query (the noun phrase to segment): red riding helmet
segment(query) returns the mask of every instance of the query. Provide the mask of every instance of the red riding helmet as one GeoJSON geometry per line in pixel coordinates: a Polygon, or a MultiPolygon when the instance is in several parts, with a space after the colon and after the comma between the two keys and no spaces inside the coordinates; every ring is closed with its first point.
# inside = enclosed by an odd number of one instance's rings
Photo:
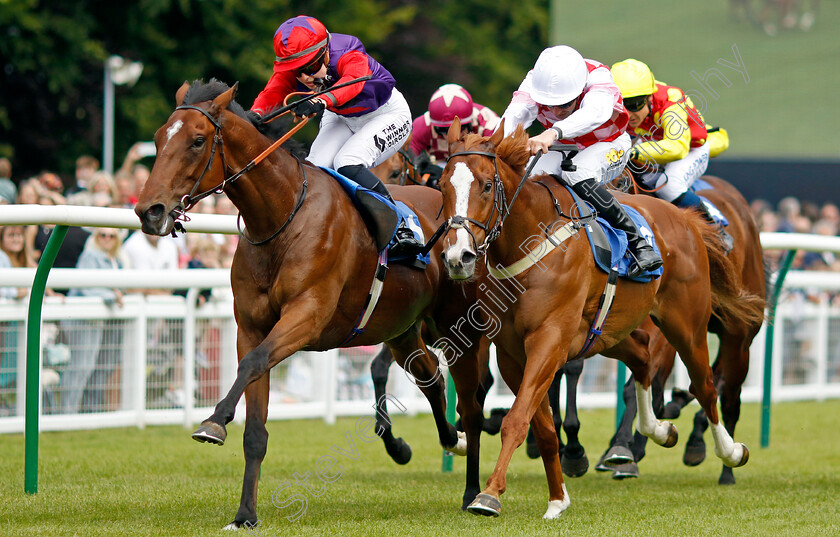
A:
{"type": "Polygon", "coordinates": [[[455,84],[445,84],[435,91],[430,100],[428,109],[430,114],[431,124],[434,127],[449,127],[457,115],[463,125],[470,125],[473,112],[473,100],[469,92],[459,85],[455,84]]]}
{"type": "Polygon", "coordinates": [[[274,36],[273,42],[276,56],[274,66],[274,72],[283,72],[295,70],[315,60],[326,52],[329,42],[330,35],[323,24],[318,20],[312,17],[301,15],[287,20],[280,25],[274,36]]]}

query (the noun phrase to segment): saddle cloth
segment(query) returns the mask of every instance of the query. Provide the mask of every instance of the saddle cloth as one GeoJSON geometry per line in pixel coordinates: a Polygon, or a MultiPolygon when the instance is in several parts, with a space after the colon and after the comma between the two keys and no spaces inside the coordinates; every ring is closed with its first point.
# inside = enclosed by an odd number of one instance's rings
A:
{"type": "MultiPolygon", "coordinates": [[[[709,213],[713,218],[716,224],[723,226],[728,226],[729,222],[723,214],[713,203],[703,196],[697,194],[707,208],[709,213]]],[[[699,178],[691,185],[691,190],[696,193],[703,190],[713,190],[714,188],[711,184],[705,181],[701,178],[699,178]]]]}
{"type": "MultiPolygon", "coordinates": [[[[417,215],[406,205],[400,201],[392,203],[382,195],[364,187],[340,174],[336,171],[328,168],[320,167],[326,172],[336,179],[353,201],[363,218],[376,243],[377,249],[380,253],[386,246],[393,246],[395,242],[394,238],[396,230],[400,223],[404,223],[413,232],[416,239],[421,243],[425,243],[425,237],[417,215]]],[[[429,254],[417,254],[415,258],[397,257],[392,257],[389,252],[388,261],[401,262],[423,269],[430,261],[429,254]]]]}

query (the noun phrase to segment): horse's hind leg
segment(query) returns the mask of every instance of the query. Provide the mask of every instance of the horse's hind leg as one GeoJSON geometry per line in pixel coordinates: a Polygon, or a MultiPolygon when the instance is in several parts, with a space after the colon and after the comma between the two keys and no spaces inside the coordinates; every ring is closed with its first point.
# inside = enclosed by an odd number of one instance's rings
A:
{"type": "Polygon", "coordinates": [[[563,369],[566,377],[567,394],[566,405],[566,413],[562,423],[562,428],[566,435],[567,442],[562,452],[561,460],[563,471],[568,477],[579,477],[585,475],[590,465],[584,449],[579,440],[580,424],[576,405],[577,387],[583,370],[584,360],[578,359],[566,363],[563,369]]]}
{"type": "Polygon", "coordinates": [[[707,340],[706,321],[692,323],[691,310],[680,306],[686,302],[677,300],[672,303],[680,305],[671,311],[663,312],[659,317],[661,321],[661,329],[680,356],[688,371],[691,381],[691,391],[704,411],[709,422],[715,444],[715,453],[726,466],[737,467],[746,464],[749,458],[749,452],[744,444],[734,442],[731,435],[720,422],[717,406],[717,391],[714,384],[712,371],[709,365],[707,340]]]}
{"type": "MultiPolygon", "coordinates": [[[[722,382],[720,386],[720,399],[722,420],[729,435],[734,438],[735,429],[740,416],[741,402],[741,388],[746,378],[749,365],[749,347],[753,338],[743,333],[727,333],[720,334],[720,348],[718,360],[716,365],[722,375],[722,382]]],[[[735,478],[731,467],[724,465],[719,480],[719,484],[735,484],[735,478]]]]}
{"type": "Polygon", "coordinates": [[[383,344],[382,350],[376,355],[371,363],[371,373],[376,401],[376,431],[382,439],[388,454],[396,463],[403,465],[410,461],[412,454],[410,446],[401,438],[395,438],[392,432],[390,416],[387,407],[387,397],[386,388],[389,370],[393,360],[393,356],[388,346],[383,344]]]}
{"type": "Polygon", "coordinates": [[[267,417],[267,411],[269,391],[269,374],[265,373],[261,378],[249,385],[245,392],[246,406],[246,419],[243,437],[243,450],[246,464],[244,475],[240,506],[233,522],[223,529],[236,529],[247,523],[252,526],[257,524],[256,503],[260,466],[266,454],[268,435],[265,425],[267,417]]]}

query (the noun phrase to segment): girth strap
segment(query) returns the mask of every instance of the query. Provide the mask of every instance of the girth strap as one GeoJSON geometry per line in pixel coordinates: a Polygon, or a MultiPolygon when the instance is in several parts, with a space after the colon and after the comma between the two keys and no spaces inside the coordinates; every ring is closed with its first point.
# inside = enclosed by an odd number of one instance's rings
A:
{"type": "Polygon", "coordinates": [[[357,321],[356,325],[342,342],[339,346],[344,346],[354,339],[354,338],[363,333],[366,326],[375,309],[381,294],[388,268],[387,259],[389,248],[385,247],[380,253],[378,259],[378,264],[370,290],[366,301],[364,310],[357,321]]]}
{"type": "Polygon", "coordinates": [[[613,267],[610,271],[604,291],[599,301],[599,305],[585,343],[579,352],[572,359],[577,359],[582,357],[588,352],[602,332],[606,320],[614,300],[616,284],[618,277],[617,267],[613,267]]]}

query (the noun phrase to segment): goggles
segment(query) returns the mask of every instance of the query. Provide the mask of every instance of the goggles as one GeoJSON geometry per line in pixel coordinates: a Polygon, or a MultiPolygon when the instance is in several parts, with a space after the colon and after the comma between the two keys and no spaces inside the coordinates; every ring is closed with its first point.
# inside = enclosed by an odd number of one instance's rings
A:
{"type": "Polygon", "coordinates": [[[632,97],[628,98],[623,101],[625,108],[630,112],[637,112],[641,110],[647,103],[647,97],[649,97],[645,95],[641,96],[632,97]]]}

